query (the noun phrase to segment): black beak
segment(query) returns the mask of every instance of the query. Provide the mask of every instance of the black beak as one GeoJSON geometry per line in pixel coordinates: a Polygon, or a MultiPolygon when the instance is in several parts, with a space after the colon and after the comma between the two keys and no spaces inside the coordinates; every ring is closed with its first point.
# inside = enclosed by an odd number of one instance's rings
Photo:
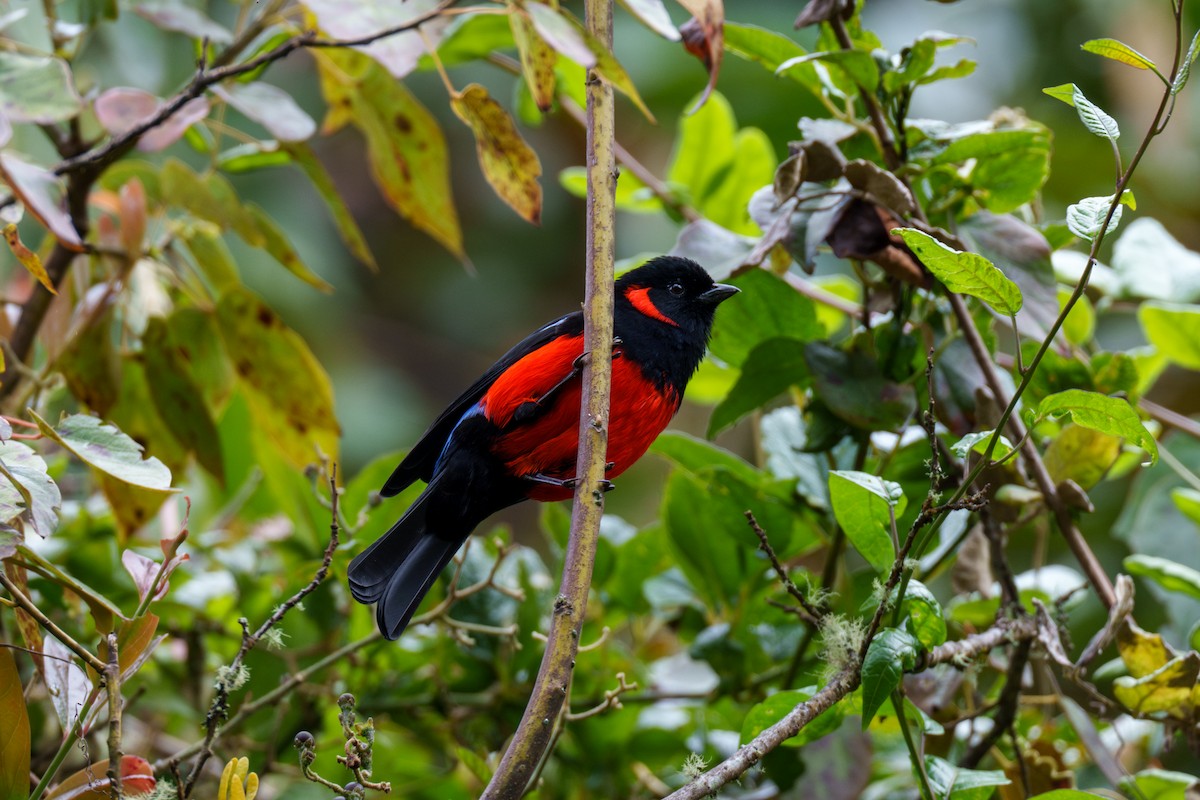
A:
{"type": "Polygon", "coordinates": [[[700,294],[698,298],[700,301],[708,303],[715,306],[732,296],[741,290],[734,286],[723,284],[715,284],[713,287],[700,294]]]}

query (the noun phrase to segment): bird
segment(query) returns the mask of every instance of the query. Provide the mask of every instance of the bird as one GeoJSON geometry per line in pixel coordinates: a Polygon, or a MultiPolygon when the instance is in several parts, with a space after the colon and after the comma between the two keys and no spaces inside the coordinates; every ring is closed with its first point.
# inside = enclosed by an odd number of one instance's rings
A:
{"type": "MultiPolygon", "coordinates": [[[[383,636],[393,641],[403,633],[422,599],[475,527],[499,510],[525,500],[552,501],[571,499],[574,493],[584,358],[583,313],[577,310],[548,323],[515,345],[441,413],[398,465],[382,487],[381,497],[393,497],[418,480],[427,482],[423,492],[393,526],[352,560],[346,573],[353,598],[364,604],[376,604],[376,621],[383,636]]],[[[718,305],[740,290],[717,282],[697,262],[677,256],[658,256],[615,280],[611,394],[604,488],[641,457],[678,411],[686,386],[704,358],[718,305]]]]}

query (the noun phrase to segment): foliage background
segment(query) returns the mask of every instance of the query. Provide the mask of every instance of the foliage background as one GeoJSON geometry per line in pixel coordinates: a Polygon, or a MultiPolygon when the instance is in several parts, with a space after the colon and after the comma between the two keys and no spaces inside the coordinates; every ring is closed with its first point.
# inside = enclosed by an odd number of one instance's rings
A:
{"type": "MultiPolygon", "coordinates": [[[[351,522],[398,455],[448,399],[525,332],[578,303],[583,204],[559,186],[559,171],[582,163],[583,129],[560,113],[523,132],[542,160],[545,201],[541,227],[525,225],[480,183],[471,133],[453,117],[436,71],[424,68],[405,81],[447,132],[456,200],[474,273],[387,208],[366,171],[361,134],[349,129],[313,142],[381,266],[375,275],[347,254],[321,202],[298,170],[279,168],[230,176],[240,196],[269,210],[309,265],[337,290],[328,296],[287,275],[260,251],[229,241],[243,278],[309,345],[331,377],[343,437],[339,461],[348,488],[342,504],[351,522]]],[[[263,796],[328,797],[328,790],[300,780],[288,742],[299,729],[315,732],[322,774],[335,775],[336,696],[350,690],[378,725],[376,777],[391,781],[401,797],[469,797],[478,792],[482,758],[500,748],[519,715],[539,653],[529,636],[552,591],[553,565],[565,526],[565,511],[525,507],[504,516],[516,539],[538,549],[509,557],[498,581],[522,581],[530,598],[518,616],[524,648],[484,635],[468,646],[440,634],[367,647],[220,743],[217,761],[246,754],[263,780],[263,796]]],[[[214,672],[237,652],[239,615],[257,625],[287,595],[306,583],[320,564],[330,514],[316,499],[322,483],[271,467],[249,497],[238,494],[264,450],[262,441],[229,457],[224,488],[192,469],[175,477],[192,501],[188,562],[176,574],[169,597],[155,607],[170,638],[138,677],[125,734],[127,752],[163,757],[196,738],[214,672]]],[[[1009,1],[942,4],[885,1],[867,4],[863,22],[894,50],[931,28],[975,37],[960,53],[980,62],[974,76],[930,88],[912,114],[961,122],[986,116],[999,106],[1019,107],[1055,131],[1053,170],[1041,201],[1045,219],[1061,219],[1069,202],[1108,191],[1110,149],[1080,126],[1073,110],[1039,91],[1070,80],[1121,121],[1147,119],[1149,94],[1132,71],[1077,51],[1074,43],[1115,33],[1145,53],[1163,52],[1169,18],[1121,3],[1009,1]]],[[[641,590],[634,552],[614,554],[631,532],[613,524],[611,563],[598,566],[608,624],[629,626],[623,634],[587,656],[592,662],[573,690],[581,707],[613,685],[617,671],[687,695],[714,677],[700,666],[696,675],[665,659],[686,652],[747,685],[721,686],[720,699],[700,707],[642,703],[571,725],[548,772],[544,796],[627,796],[648,790],[634,781],[634,761],[678,782],[686,753],[718,754],[760,693],[752,680],[795,648],[796,626],[781,641],[785,615],[765,616],[776,627],[749,652],[722,649],[723,630],[667,579],[641,590]]],[[[660,123],[651,127],[625,99],[618,102],[618,139],[656,174],[665,173],[683,110],[691,105],[706,76],[697,60],[620,14],[614,50],[660,123]]],[[[1111,574],[1127,551],[1184,553],[1197,531],[1163,499],[1176,480],[1161,464],[1148,473],[1130,472],[1091,496],[1098,508],[1085,525],[1111,574]]],[[[51,466],[67,497],[63,525],[45,551],[56,563],[124,608],[137,606],[137,593],[119,565],[124,542],[103,505],[89,500],[86,472],[62,458],[51,466]]],[[[76,68],[78,74],[167,96],[191,74],[194,52],[132,12],[102,27],[76,68]]],[[[288,672],[372,631],[372,618],[333,581],[317,589],[285,622],[285,648],[251,652],[245,696],[262,696],[288,672]]],[[[1159,218],[1184,245],[1200,249],[1196,104],[1184,101],[1138,174],[1138,215],[1159,218]]],[[[821,111],[804,89],[727,54],[719,85],[741,126],[761,129],[781,161],[800,117],[821,111]]],[[[775,755],[770,771],[785,786],[806,768],[837,796],[852,796],[863,787],[841,772],[866,756],[866,738],[847,733],[775,755]]],[[[655,530],[669,461],[653,456],[625,477],[607,506],[612,515],[655,530]]],[[[668,250],[679,226],[664,215],[622,215],[618,256],[668,250]]],[[[267,80],[286,90],[317,120],[325,113],[309,54],[298,53],[271,67],[267,80]]],[[[877,796],[914,790],[904,767],[887,760],[902,748],[894,728],[875,732],[877,796]]],[[[1197,411],[1197,372],[1172,367],[1149,397],[1185,414],[1197,411]]],[[[1111,351],[1141,343],[1134,308],[1117,305],[1103,315],[1096,339],[1111,351]]],[[[728,18],[790,33],[791,3],[730,3],[728,18]]],[[[1157,614],[1153,604],[1137,607],[1143,627],[1164,629],[1184,646],[1197,605],[1191,602],[1157,614]]],[[[487,64],[451,67],[456,87],[479,80],[508,108],[514,80],[487,64]]],[[[1128,765],[1131,771],[1158,762],[1194,774],[1200,771],[1187,750],[1147,741],[1128,765]]],[[[55,721],[46,703],[31,703],[36,765],[57,747],[55,721]]],[[[511,609],[492,595],[462,601],[463,618],[499,625],[511,609]]],[[[36,587],[75,630],[86,629],[86,611],[44,582],[36,587]]],[[[36,130],[24,125],[12,145],[44,164],[56,160],[36,130]]],[[[753,425],[743,422],[716,441],[748,458],[756,458],[753,425]]],[[[403,498],[374,511],[354,541],[369,541],[403,508],[403,498]]],[[[1086,639],[1104,616],[1091,599],[1073,611],[1069,624],[1086,639]]],[[[10,4],[30,13],[5,31],[14,39],[36,39],[41,21],[35,4],[10,4]]],[[[680,415],[678,427],[703,435],[711,406],[696,402],[680,415]]],[[[469,554],[463,577],[484,578],[494,555],[478,542],[469,554]]],[[[18,297],[28,274],[4,253],[5,295],[18,297]]],[[[222,423],[225,441],[246,444],[256,436],[247,419],[222,423]]],[[[1171,449],[1185,464],[1200,464],[1200,447],[1184,439],[1171,449]]],[[[844,589],[847,606],[870,598],[870,581],[844,589]]],[[[232,26],[238,8],[214,2],[206,12],[232,26]]],[[[173,500],[161,533],[179,529],[184,509],[173,500]]],[[[167,152],[198,166],[203,160],[181,142],[167,152]]],[[[150,555],[158,531],[149,531],[130,543],[150,555]]],[[[1033,547],[1033,535],[1013,543],[1022,564],[1033,547]]],[[[1071,563],[1051,534],[1049,559],[1071,563]]],[[[338,552],[333,571],[338,576],[354,547],[338,552]]],[[[810,48],[817,33],[811,28],[793,37],[810,48]]],[[[1083,768],[1080,783],[1096,786],[1094,767],[1083,768]]],[[[808,663],[805,675],[816,681],[821,666],[808,663]]],[[[85,763],[74,753],[64,775],[85,763]]],[[[820,271],[846,271],[829,258],[820,271]]],[[[53,415],[71,405],[50,399],[53,415]]]]}

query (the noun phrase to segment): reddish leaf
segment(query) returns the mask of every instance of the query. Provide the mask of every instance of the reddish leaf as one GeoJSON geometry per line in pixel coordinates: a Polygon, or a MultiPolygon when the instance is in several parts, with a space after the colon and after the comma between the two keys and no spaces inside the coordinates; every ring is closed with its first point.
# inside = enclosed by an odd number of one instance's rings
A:
{"type": "MultiPolygon", "coordinates": [[[[106,776],[108,765],[108,758],[94,763],[65,779],[46,795],[46,800],[110,800],[112,796],[110,789],[110,782],[106,776]]],[[[156,780],[153,776],[151,767],[148,761],[140,756],[124,755],[121,760],[121,770],[122,786],[126,796],[152,793],[156,787],[156,780]]]]}
{"type": "MultiPolygon", "coordinates": [[[[94,107],[98,121],[112,135],[122,135],[140,122],[158,111],[163,102],[156,96],[135,88],[118,87],[107,90],[96,99],[94,107]]],[[[143,135],[138,142],[138,149],[147,152],[156,152],[162,150],[182,137],[188,128],[207,117],[210,107],[207,98],[199,97],[190,101],[165,121],[143,135]]]]}
{"type": "Polygon", "coordinates": [[[135,260],[140,256],[142,243],[146,228],[146,198],[144,189],[140,180],[134,177],[123,185],[119,191],[119,214],[121,225],[121,243],[127,253],[135,260]]]}
{"type": "Polygon", "coordinates": [[[27,796],[29,788],[30,748],[30,728],[22,685],[12,650],[0,647],[0,718],[5,721],[0,727],[0,798],[22,798],[27,796]]]}

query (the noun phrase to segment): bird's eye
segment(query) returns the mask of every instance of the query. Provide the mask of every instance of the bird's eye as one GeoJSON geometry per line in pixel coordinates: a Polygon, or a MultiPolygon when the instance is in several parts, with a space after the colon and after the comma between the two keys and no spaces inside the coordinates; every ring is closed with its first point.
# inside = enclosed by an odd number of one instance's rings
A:
{"type": "Polygon", "coordinates": [[[681,296],[684,292],[684,288],[681,283],[672,283],[668,288],[668,291],[675,296],[681,296]]]}

